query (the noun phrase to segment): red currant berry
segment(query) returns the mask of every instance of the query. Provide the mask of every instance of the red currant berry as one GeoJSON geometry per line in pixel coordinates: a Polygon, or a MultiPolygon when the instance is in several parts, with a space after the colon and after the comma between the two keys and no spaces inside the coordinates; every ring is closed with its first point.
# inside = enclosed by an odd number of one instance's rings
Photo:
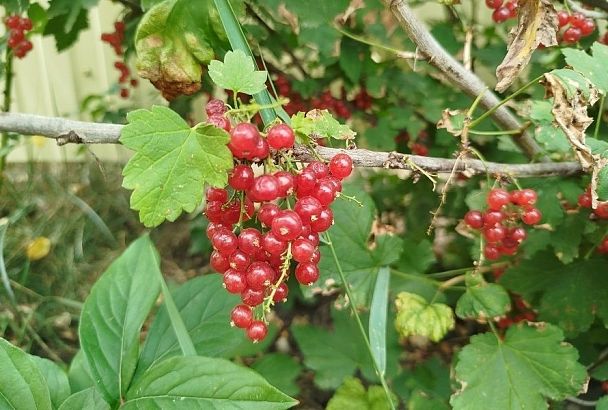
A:
{"type": "Polygon", "coordinates": [[[271,127],[268,132],[267,139],[268,145],[272,148],[277,150],[285,148],[290,148],[294,146],[295,140],[295,135],[291,127],[286,124],[278,124],[271,127]]]}
{"type": "Polygon", "coordinates": [[[310,261],[317,247],[309,241],[303,238],[297,238],[292,245],[292,255],[294,260],[301,263],[310,261]]]}
{"type": "Polygon", "coordinates": [[[246,279],[248,287],[254,290],[263,290],[266,286],[270,284],[274,276],[274,272],[271,266],[266,262],[253,262],[247,270],[246,275],[246,279]]]}
{"type": "Polygon", "coordinates": [[[311,222],[312,218],[317,218],[323,209],[323,205],[321,203],[317,198],[311,196],[307,196],[297,200],[294,207],[294,211],[298,214],[303,222],[307,224],[311,222]]]}
{"type": "Polygon", "coordinates": [[[278,238],[284,241],[291,241],[297,238],[300,234],[302,230],[302,221],[299,215],[295,211],[285,210],[280,213],[272,222],[271,228],[274,235],[278,238]]]}
{"type": "Polygon", "coordinates": [[[224,257],[221,253],[215,250],[211,253],[210,260],[210,265],[212,269],[219,273],[223,273],[227,271],[230,267],[229,263],[228,258],[224,257]]]}
{"type": "Polygon", "coordinates": [[[486,201],[490,210],[499,211],[503,206],[507,205],[510,201],[510,195],[506,190],[502,189],[492,189],[489,193],[487,197],[486,201]]]}
{"type": "Polygon", "coordinates": [[[568,12],[564,11],[559,11],[557,14],[558,19],[558,23],[560,28],[566,26],[569,22],[570,18],[570,14],[568,12]]]}
{"type": "Polygon", "coordinates": [[[503,2],[503,0],[485,0],[487,7],[492,9],[496,9],[502,6],[503,2]]]}
{"type": "Polygon", "coordinates": [[[248,159],[254,162],[258,162],[263,160],[268,157],[269,153],[270,153],[268,144],[266,140],[262,138],[260,138],[255,148],[247,158],[248,159]]]}
{"type": "Polygon", "coordinates": [[[496,226],[485,229],[483,233],[487,241],[491,243],[496,243],[501,241],[506,235],[506,229],[501,225],[496,225],[496,226]]]}
{"type": "Polygon", "coordinates": [[[492,227],[499,223],[503,220],[505,216],[503,212],[499,211],[488,211],[483,215],[484,223],[484,227],[492,227]]]}
{"type": "Polygon", "coordinates": [[[306,169],[296,176],[296,190],[300,196],[304,196],[310,194],[316,185],[317,179],[314,173],[310,169],[306,169]]]}
{"type": "Polygon", "coordinates": [[[499,251],[502,255],[506,255],[510,256],[516,254],[517,252],[517,244],[514,246],[508,246],[504,245],[499,247],[499,251]]]}
{"type": "Polygon", "coordinates": [[[265,323],[261,321],[253,321],[251,325],[246,330],[247,337],[255,343],[262,341],[266,337],[267,333],[267,327],[265,323]]]}
{"type": "Polygon", "coordinates": [[[542,215],[540,211],[536,208],[531,208],[524,210],[524,211],[521,216],[521,220],[527,225],[534,225],[538,224],[541,220],[542,219],[542,215]]]}
{"type": "Polygon", "coordinates": [[[318,246],[320,242],[319,236],[318,233],[314,232],[310,232],[312,233],[302,237],[312,243],[314,246],[318,246]]]}
{"type": "Polygon", "coordinates": [[[604,254],[608,253],[608,238],[604,238],[600,245],[598,246],[597,251],[602,254],[604,254]]]}
{"type": "Polygon", "coordinates": [[[226,227],[219,223],[209,222],[206,229],[206,234],[207,238],[211,240],[211,239],[217,230],[222,229],[226,229],[226,227]]]}
{"type": "Polygon", "coordinates": [[[337,192],[335,190],[335,185],[331,182],[325,179],[318,182],[312,192],[311,195],[319,201],[323,206],[327,206],[331,204],[335,200],[337,192]]]}
{"type": "Polygon", "coordinates": [[[575,43],[579,41],[582,35],[582,30],[577,27],[570,27],[564,32],[563,36],[563,40],[567,43],[575,43]]]}
{"type": "Polygon", "coordinates": [[[486,244],[484,247],[484,255],[486,259],[491,260],[495,260],[500,258],[501,254],[500,250],[495,246],[490,244],[486,244]]]}
{"type": "Polygon", "coordinates": [[[464,217],[465,222],[470,228],[475,229],[479,229],[483,227],[484,225],[484,217],[483,215],[480,211],[472,210],[466,213],[464,217]]]}
{"type": "Polygon", "coordinates": [[[311,285],[318,280],[320,275],[319,270],[317,265],[310,263],[299,263],[295,270],[295,276],[298,282],[304,285],[311,285]]]}
{"type": "Polygon", "coordinates": [[[271,231],[266,233],[263,237],[263,249],[271,255],[280,255],[285,252],[288,246],[288,243],[280,239],[271,231]]]}
{"type": "Polygon", "coordinates": [[[257,202],[262,202],[271,201],[277,198],[279,193],[279,184],[276,177],[269,175],[263,175],[254,179],[254,181],[248,193],[252,201],[257,202]]]}
{"type": "Polygon", "coordinates": [[[207,120],[208,123],[218,128],[223,129],[228,132],[231,130],[231,125],[229,120],[223,116],[209,116],[207,120]]]}
{"type": "Polygon", "coordinates": [[[311,231],[315,233],[324,232],[330,228],[333,223],[333,212],[328,208],[322,210],[317,217],[313,217],[310,224],[311,228],[311,231]]]}
{"type": "Polygon", "coordinates": [[[493,21],[497,23],[501,23],[507,20],[511,17],[511,10],[504,6],[498,8],[492,13],[492,17],[493,21]]]}
{"type": "Polygon", "coordinates": [[[581,29],[584,24],[584,20],[585,22],[586,18],[582,13],[576,12],[570,16],[570,20],[569,21],[572,26],[581,29]]]}
{"type": "Polygon", "coordinates": [[[125,88],[122,88],[120,91],[120,97],[124,99],[128,98],[130,93],[129,94],[129,90],[125,88]]]}
{"type": "Polygon", "coordinates": [[[594,213],[598,218],[603,219],[608,219],[608,202],[600,202],[594,212],[594,213]]]}
{"type": "Polygon", "coordinates": [[[32,21],[28,18],[20,18],[18,28],[25,31],[29,31],[32,30],[33,26],[32,21]]]}
{"type": "Polygon", "coordinates": [[[5,20],[5,24],[7,28],[12,29],[18,29],[20,24],[20,17],[16,15],[8,16],[5,20]]]}
{"type": "Polygon", "coordinates": [[[223,210],[223,203],[219,201],[208,201],[205,208],[204,213],[208,220],[211,222],[219,224],[222,222],[223,210]]]}
{"type": "Polygon", "coordinates": [[[231,268],[239,272],[244,272],[249,266],[251,262],[250,258],[247,254],[240,250],[236,250],[236,251],[232,253],[229,257],[229,263],[231,268]]]}
{"type": "Polygon", "coordinates": [[[231,131],[230,146],[240,155],[235,155],[241,158],[253,152],[257,146],[260,136],[258,129],[253,124],[247,123],[238,123],[231,131]]]}
{"type": "MultiPolygon", "coordinates": [[[[271,203],[265,203],[259,208],[257,216],[258,221],[267,227],[270,227],[272,223],[272,220],[282,211],[278,205],[271,203]]],[[[297,207],[297,202],[296,205],[297,207]]]]}
{"type": "Polygon", "coordinates": [[[279,188],[278,190],[279,192],[278,197],[285,197],[292,193],[295,183],[295,177],[291,173],[284,171],[277,171],[274,175],[277,180],[279,188]]]}
{"type": "Polygon", "coordinates": [[[231,325],[235,326],[239,328],[248,328],[253,321],[253,313],[251,307],[244,305],[238,305],[231,311],[231,325]]]}
{"type": "Polygon", "coordinates": [[[339,179],[343,179],[349,176],[352,172],[353,168],[353,164],[352,160],[350,156],[344,153],[339,153],[332,157],[329,163],[329,170],[331,175],[339,179]]]}
{"type": "Polygon", "coordinates": [[[254,179],[254,172],[250,165],[236,165],[229,175],[228,180],[229,185],[236,190],[240,190],[243,191],[249,189],[253,185],[254,179]]]}
{"type": "Polygon", "coordinates": [[[289,291],[287,284],[283,282],[277,287],[275,293],[273,297],[273,301],[276,303],[284,302],[288,299],[287,298],[289,291]]]}
{"type": "Polygon", "coordinates": [[[222,204],[228,201],[228,193],[225,189],[212,187],[208,189],[206,193],[206,197],[207,201],[218,201],[222,203],[222,204]]]}
{"type": "Polygon", "coordinates": [[[207,103],[205,107],[205,110],[208,116],[208,117],[217,116],[222,116],[227,112],[227,108],[224,102],[218,99],[212,99],[207,102],[207,103]]]}
{"type": "Polygon", "coordinates": [[[325,177],[329,175],[329,167],[325,164],[319,161],[314,161],[310,163],[309,163],[305,169],[311,171],[315,176],[317,180],[325,177]]]}
{"type": "Polygon", "coordinates": [[[241,300],[247,305],[253,307],[257,306],[263,303],[264,299],[264,290],[254,290],[250,288],[246,288],[241,294],[241,300]]]}
{"type": "Polygon", "coordinates": [[[241,251],[250,256],[255,255],[262,249],[262,234],[257,229],[253,228],[246,228],[241,231],[238,238],[238,246],[241,251]]]}
{"type": "Polygon", "coordinates": [[[592,34],[595,30],[596,26],[594,21],[591,19],[585,19],[580,28],[583,37],[584,36],[588,36],[592,34]]]}
{"type": "Polygon", "coordinates": [[[247,282],[244,274],[233,269],[228,269],[223,275],[223,282],[224,286],[229,293],[238,294],[244,291],[247,287],[247,282]]]}
{"type": "Polygon", "coordinates": [[[518,228],[514,228],[510,233],[509,231],[509,237],[514,240],[518,242],[521,242],[527,238],[527,233],[525,229],[521,227],[516,227],[518,228]]]}
{"type": "Polygon", "coordinates": [[[584,208],[591,208],[592,204],[592,200],[591,195],[590,193],[586,191],[585,193],[581,194],[578,198],[578,205],[584,208]]]}
{"type": "Polygon", "coordinates": [[[234,233],[227,229],[222,229],[215,233],[212,238],[212,243],[213,247],[223,255],[230,255],[237,249],[238,243],[237,237],[234,233]]]}

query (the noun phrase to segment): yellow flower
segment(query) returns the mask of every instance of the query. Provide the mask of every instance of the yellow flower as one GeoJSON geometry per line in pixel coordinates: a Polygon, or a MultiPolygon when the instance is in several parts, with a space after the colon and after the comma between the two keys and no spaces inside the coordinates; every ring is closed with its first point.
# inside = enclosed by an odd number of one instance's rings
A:
{"type": "Polygon", "coordinates": [[[34,146],[38,148],[42,148],[45,145],[47,138],[44,137],[39,135],[35,135],[31,137],[31,141],[34,146]]]}
{"type": "Polygon", "coordinates": [[[28,243],[26,250],[27,256],[30,261],[36,261],[41,259],[45,257],[49,254],[51,246],[51,240],[45,237],[37,237],[28,243]]]}

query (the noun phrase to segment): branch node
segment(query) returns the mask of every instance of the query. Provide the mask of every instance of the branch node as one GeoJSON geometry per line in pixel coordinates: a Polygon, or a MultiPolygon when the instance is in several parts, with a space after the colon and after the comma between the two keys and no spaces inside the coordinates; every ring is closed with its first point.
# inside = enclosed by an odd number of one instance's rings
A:
{"type": "Polygon", "coordinates": [[[56,140],[57,140],[57,145],[60,146],[65,145],[71,143],[78,143],[76,144],[84,143],[84,141],[75,131],[71,130],[70,131],[64,134],[59,135],[56,140]]]}

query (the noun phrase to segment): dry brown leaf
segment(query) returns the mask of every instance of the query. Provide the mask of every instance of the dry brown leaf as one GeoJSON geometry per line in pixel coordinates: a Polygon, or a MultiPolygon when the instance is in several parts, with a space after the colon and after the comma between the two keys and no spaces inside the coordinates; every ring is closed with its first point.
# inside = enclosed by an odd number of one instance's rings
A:
{"type": "Polygon", "coordinates": [[[557,36],[558,24],[556,11],[550,0],[520,0],[519,7],[518,25],[510,32],[509,37],[508,51],[502,63],[497,67],[496,74],[498,82],[495,89],[501,93],[508,88],[527,65],[533,52],[541,44],[547,47],[557,45],[557,36]]]}
{"type": "Polygon", "coordinates": [[[603,158],[599,155],[594,155],[591,150],[586,144],[585,131],[594,120],[587,113],[587,107],[593,105],[598,99],[599,94],[596,88],[590,86],[589,96],[585,97],[582,91],[578,91],[576,94],[569,98],[567,91],[562,82],[554,75],[548,72],[544,76],[544,82],[547,97],[553,97],[553,103],[552,112],[555,122],[562,130],[565,134],[584,170],[592,174],[591,186],[592,200],[592,206],[595,210],[598,204],[596,191],[599,171],[608,163],[607,159],[603,158]]]}
{"type": "Polygon", "coordinates": [[[438,129],[446,129],[447,132],[457,137],[462,135],[465,115],[464,111],[459,110],[455,110],[445,109],[442,113],[442,118],[437,122],[436,127],[438,129]]]}
{"type": "Polygon", "coordinates": [[[347,8],[343,13],[338,15],[335,20],[341,24],[344,24],[355,11],[364,7],[364,1],[362,0],[352,0],[347,8]]]}
{"type": "Polygon", "coordinates": [[[286,21],[296,35],[299,34],[299,28],[298,17],[287,9],[284,3],[279,4],[278,12],[279,16],[286,21]]]}

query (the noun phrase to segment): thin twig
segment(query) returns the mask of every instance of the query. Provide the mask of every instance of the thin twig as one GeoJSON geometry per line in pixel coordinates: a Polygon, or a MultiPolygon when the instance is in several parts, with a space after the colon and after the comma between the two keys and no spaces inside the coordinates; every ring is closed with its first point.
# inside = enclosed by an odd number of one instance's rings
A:
{"type": "MultiPolygon", "coordinates": [[[[355,166],[362,167],[410,170],[413,163],[417,168],[430,173],[451,173],[454,169],[458,172],[469,172],[479,174],[502,175],[522,177],[557,176],[577,175],[583,172],[581,165],[577,162],[518,164],[509,164],[469,160],[457,164],[454,159],[439,158],[404,154],[392,152],[379,152],[362,149],[344,150],[325,147],[316,147],[313,154],[308,147],[296,146],[293,151],[295,158],[302,161],[321,159],[328,160],[338,153],[347,151],[355,166]]],[[[0,113],[0,132],[7,131],[28,135],[38,135],[57,140],[59,145],[71,143],[98,144],[119,143],[119,138],[123,125],[100,123],[92,123],[26,114],[14,113],[0,113]]]]}
{"type": "MultiPolygon", "coordinates": [[[[405,0],[383,0],[386,6],[390,9],[410,38],[417,46],[419,51],[429,58],[429,63],[443,73],[451,83],[472,97],[477,97],[487,86],[476,74],[467,69],[444,49],[420,20],[416,16],[405,0]]],[[[505,129],[519,129],[521,125],[519,120],[505,106],[500,106],[493,112],[492,117],[499,126],[505,129]]],[[[541,149],[531,135],[527,132],[513,139],[515,143],[531,158],[544,157],[541,149]]],[[[497,106],[500,102],[499,98],[491,92],[485,92],[480,105],[487,109],[497,106]]]]}

